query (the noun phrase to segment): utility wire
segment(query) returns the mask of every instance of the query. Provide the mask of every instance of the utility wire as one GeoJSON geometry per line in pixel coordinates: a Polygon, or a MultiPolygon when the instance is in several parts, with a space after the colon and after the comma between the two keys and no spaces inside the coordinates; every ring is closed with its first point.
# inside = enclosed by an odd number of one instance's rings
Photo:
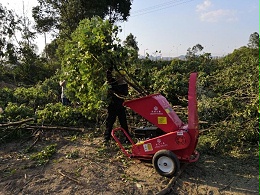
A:
{"type": "Polygon", "coordinates": [[[161,7],[164,7],[171,4],[177,2],[175,1],[180,1],[178,0],[174,0],[170,1],[162,3],[148,7],[134,11],[133,13],[132,11],[132,14],[136,14],[136,13],[149,11],[155,9],[157,9],[161,7]]]}
{"type": "Polygon", "coordinates": [[[157,9],[161,7],[165,7],[166,6],[177,2],[178,1],[183,1],[181,0],[173,0],[166,2],[152,6],[145,8],[141,9],[131,12],[132,14],[136,14],[140,12],[144,12],[154,10],[152,9],[157,9]]]}
{"type": "Polygon", "coordinates": [[[189,3],[190,2],[195,0],[173,0],[175,1],[171,1],[164,3],[160,4],[146,8],[135,11],[131,13],[130,17],[134,17],[143,15],[155,12],[166,9],[177,6],[183,4],[189,3]]]}

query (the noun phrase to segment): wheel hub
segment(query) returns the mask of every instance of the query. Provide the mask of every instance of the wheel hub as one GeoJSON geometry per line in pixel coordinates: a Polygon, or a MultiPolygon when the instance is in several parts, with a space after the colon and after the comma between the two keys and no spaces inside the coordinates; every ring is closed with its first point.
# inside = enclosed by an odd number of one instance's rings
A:
{"type": "Polygon", "coordinates": [[[157,163],[160,170],[166,173],[168,173],[173,172],[175,168],[174,163],[169,157],[163,156],[158,159],[158,163],[157,163]]]}

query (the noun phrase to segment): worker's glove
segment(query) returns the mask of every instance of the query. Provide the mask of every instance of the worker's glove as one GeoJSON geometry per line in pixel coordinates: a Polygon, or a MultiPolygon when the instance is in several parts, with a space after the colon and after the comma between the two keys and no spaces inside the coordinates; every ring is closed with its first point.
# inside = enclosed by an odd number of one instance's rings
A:
{"type": "Polygon", "coordinates": [[[121,76],[126,76],[126,72],[124,70],[120,69],[119,72],[121,76]]]}

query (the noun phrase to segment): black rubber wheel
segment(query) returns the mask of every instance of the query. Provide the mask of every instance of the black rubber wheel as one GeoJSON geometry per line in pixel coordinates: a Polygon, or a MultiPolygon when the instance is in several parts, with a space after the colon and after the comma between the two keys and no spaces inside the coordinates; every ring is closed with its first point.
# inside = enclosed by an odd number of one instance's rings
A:
{"type": "Polygon", "coordinates": [[[152,162],[155,169],[161,176],[169,177],[170,178],[176,175],[180,168],[180,164],[179,160],[173,152],[169,150],[161,150],[157,152],[156,152],[154,156],[153,157],[152,162]]]}

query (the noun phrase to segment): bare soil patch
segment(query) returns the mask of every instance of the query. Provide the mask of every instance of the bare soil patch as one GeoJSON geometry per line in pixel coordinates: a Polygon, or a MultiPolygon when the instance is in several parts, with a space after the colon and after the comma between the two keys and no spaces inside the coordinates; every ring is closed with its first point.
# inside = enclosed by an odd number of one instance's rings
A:
{"type": "MultiPolygon", "coordinates": [[[[79,135],[71,135],[71,133],[49,133],[43,134],[30,151],[26,151],[33,143],[35,139],[23,140],[5,144],[0,146],[0,194],[6,195],[21,194],[33,194],[37,195],[46,194],[79,194],[90,195],[95,194],[112,195],[116,194],[147,195],[151,195],[159,193],[168,183],[171,180],[158,175],[150,162],[142,162],[138,160],[131,160],[124,156],[113,141],[109,148],[102,146],[102,137],[90,137],[91,134],[79,135]],[[45,161],[35,160],[31,158],[33,155],[38,154],[50,145],[55,146],[55,152],[51,155],[50,159],[45,161]]],[[[227,195],[243,195],[241,194],[254,195],[259,194],[259,176],[258,157],[239,158],[235,158],[220,156],[214,156],[201,153],[200,161],[188,165],[175,184],[172,188],[170,194],[175,195],[216,195],[220,194],[227,195]]]]}

